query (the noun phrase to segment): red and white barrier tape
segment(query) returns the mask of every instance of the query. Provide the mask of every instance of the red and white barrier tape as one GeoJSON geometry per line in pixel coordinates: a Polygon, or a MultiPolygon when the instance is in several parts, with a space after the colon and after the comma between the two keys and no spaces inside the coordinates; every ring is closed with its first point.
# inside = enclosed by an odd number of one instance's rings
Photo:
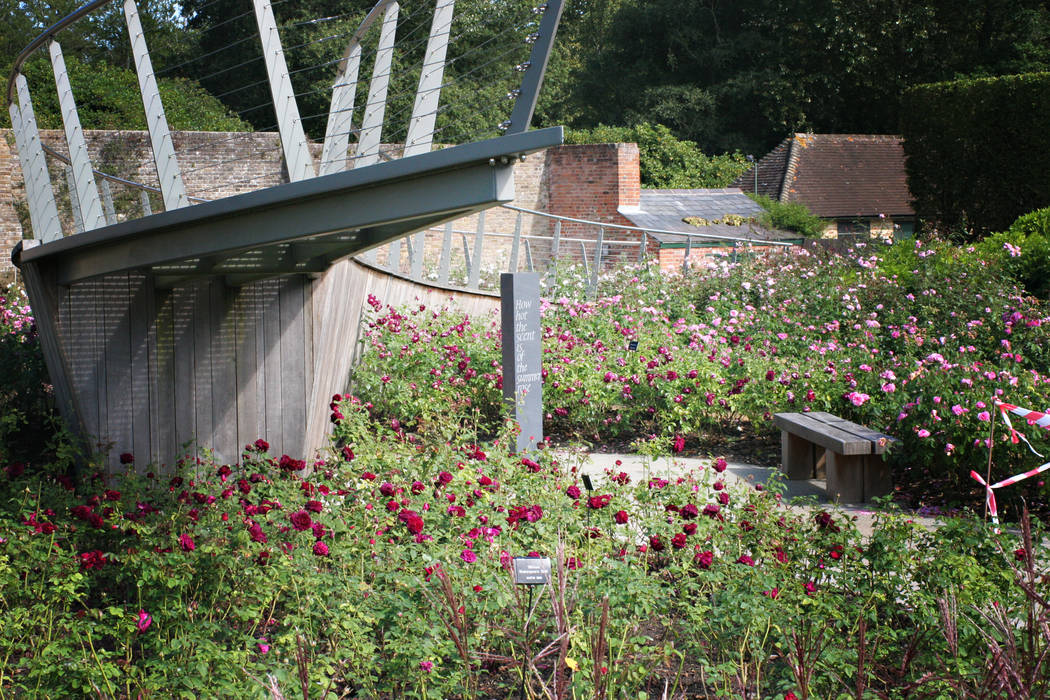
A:
{"type": "Polygon", "coordinates": [[[995,405],[999,410],[1004,422],[1010,431],[1012,444],[1016,444],[1022,439],[1030,450],[1039,457],[1044,456],[1034,449],[1023,433],[1016,430],[1013,426],[1009,417],[1010,412],[1025,419],[1029,425],[1034,425],[1045,428],[1050,428],[1050,414],[1043,412],[1034,411],[995,400],[995,405]]]}
{"type": "Polygon", "coordinates": [[[986,488],[986,502],[994,524],[999,525],[997,513],[997,508],[995,499],[994,490],[1006,486],[1013,484],[1040,473],[1050,468],[1050,462],[1049,462],[1023,473],[1008,478],[991,485],[987,484],[984,478],[979,475],[976,471],[971,470],[971,476],[986,488]]]}

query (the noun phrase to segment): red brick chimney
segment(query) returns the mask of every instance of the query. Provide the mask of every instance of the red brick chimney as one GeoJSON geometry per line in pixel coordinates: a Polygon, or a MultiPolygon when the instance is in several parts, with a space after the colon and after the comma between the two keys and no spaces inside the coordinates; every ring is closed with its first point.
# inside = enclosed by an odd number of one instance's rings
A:
{"type": "MultiPolygon", "coordinates": [[[[640,201],[640,166],[638,145],[633,143],[568,145],[547,149],[546,154],[546,179],[548,211],[552,214],[574,218],[624,225],[631,225],[617,210],[622,207],[636,208],[640,201]]],[[[570,226],[567,221],[562,228],[563,234],[576,235],[584,233],[584,227],[570,226]]],[[[588,237],[596,235],[593,229],[588,237]]]]}

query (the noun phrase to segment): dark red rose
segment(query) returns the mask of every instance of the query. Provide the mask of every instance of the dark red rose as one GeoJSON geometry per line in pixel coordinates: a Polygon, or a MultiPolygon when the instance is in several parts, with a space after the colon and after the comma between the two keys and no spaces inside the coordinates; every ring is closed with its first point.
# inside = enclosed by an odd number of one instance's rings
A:
{"type": "Polygon", "coordinates": [[[312,520],[308,512],[304,510],[300,510],[293,513],[288,517],[293,526],[298,531],[304,531],[310,529],[312,525],[312,520]]]}

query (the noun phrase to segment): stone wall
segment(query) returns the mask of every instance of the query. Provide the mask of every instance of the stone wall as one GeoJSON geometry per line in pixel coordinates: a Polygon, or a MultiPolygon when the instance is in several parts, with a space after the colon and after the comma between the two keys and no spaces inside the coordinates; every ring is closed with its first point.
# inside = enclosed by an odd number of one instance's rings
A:
{"type": "MultiPolygon", "coordinates": [[[[515,167],[515,206],[571,217],[624,225],[630,223],[616,211],[621,207],[638,206],[640,194],[639,155],[635,143],[559,146],[529,156],[515,167]]],[[[189,196],[204,199],[216,199],[287,182],[277,133],[173,132],[173,140],[189,196]]],[[[145,131],[89,131],[85,133],[93,165],[96,169],[147,185],[156,185],[156,172],[145,131]]],[[[29,227],[23,182],[11,130],[0,131],[0,215],[0,280],[15,273],[8,253],[22,236],[23,226],[29,227]]],[[[484,260],[497,266],[505,261],[517,220],[515,212],[497,208],[485,212],[485,232],[502,235],[486,239],[484,260]]],[[[49,157],[53,185],[65,236],[76,231],[62,162],[49,157]]],[[[115,183],[109,183],[118,220],[140,216],[144,207],[138,190],[115,183]]],[[[477,225],[477,215],[454,221],[454,267],[457,254],[462,265],[462,240],[472,244],[477,225]]],[[[522,234],[548,238],[554,233],[551,221],[528,215],[522,217],[522,234]]],[[[592,227],[565,222],[562,237],[594,241],[597,231],[592,227]]],[[[67,153],[63,132],[43,130],[40,139],[58,153],[67,153]]],[[[550,254],[549,242],[537,238],[530,241],[530,252],[538,262],[550,254]]],[[[580,242],[565,243],[559,255],[580,258],[580,242]]],[[[427,232],[429,250],[439,249],[444,229],[427,232]]],[[[637,239],[637,234],[607,230],[606,239],[637,239]]],[[[150,205],[153,212],[162,210],[160,195],[150,195],[150,205]]],[[[636,254],[638,249],[609,246],[608,251],[636,254]]],[[[587,256],[593,256],[593,244],[589,245],[587,256]]]]}

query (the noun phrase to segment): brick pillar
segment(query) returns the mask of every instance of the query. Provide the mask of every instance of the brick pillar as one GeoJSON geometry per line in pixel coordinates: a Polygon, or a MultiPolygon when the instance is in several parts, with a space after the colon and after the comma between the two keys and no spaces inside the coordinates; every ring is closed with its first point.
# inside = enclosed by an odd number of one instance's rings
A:
{"type": "MultiPolygon", "coordinates": [[[[640,199],[640,166],[638,145],[633,143],[568,145],[548,149],[545,156],[548,211],[555,215],[621,225],[630,225],[629,221],[617,211],[622,207],[638,207],[640,199]]],[[[597,235],[596,227],[563,221],[562,237],[595,239],[597,235]]],[[[637,259],[638,248],[611,245],[606,248],[608,254],[618,258],[637,259]]],[[[639,235],[634,232],[607,229],[604,240],[638,240],[639,235]]],[[[566,254],[578,259],[580,254],[580,244],[574,241],[563,248],[566,254]]],[[[588,246],[588,257],[593,258],[593,246],[588,246]]]]}

